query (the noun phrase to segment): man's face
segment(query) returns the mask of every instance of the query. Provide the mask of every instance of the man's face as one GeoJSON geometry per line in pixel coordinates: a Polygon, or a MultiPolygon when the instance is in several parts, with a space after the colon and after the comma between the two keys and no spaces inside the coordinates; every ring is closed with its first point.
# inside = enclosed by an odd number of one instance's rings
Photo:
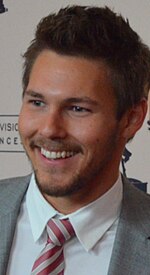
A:
{"type": "Polygon", "coordinates": [[[112,89],[108,78],[106,66],[97,62],[82,58],[59,55],[54,52],[46,50],[42,52],[37,58],[33,66],[27,88],[24,95],[22,107],[19,120],[19,127],[22,140],[25,149],[34,169],[38,185],[42,193],[48,200],[52,196],[69,196],[79,193],[86,196],[90,194],[94,199],[107,190],[114,182],[118,175],[118,169],[122,147],[120,135],[121,127],[121,123],[116,120],[116,104],[112,89]]]}

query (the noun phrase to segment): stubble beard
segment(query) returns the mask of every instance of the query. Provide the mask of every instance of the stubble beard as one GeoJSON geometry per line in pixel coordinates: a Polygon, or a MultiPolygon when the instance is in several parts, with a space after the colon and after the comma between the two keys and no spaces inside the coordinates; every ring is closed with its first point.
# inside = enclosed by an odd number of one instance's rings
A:
{"type": "MultiPolygon", "coordinates": [[[[100,178],[100,176],[111,159],[111,158],[113,154],[116,149],[118,141],[118,135],[117,126],[113,131],[108,138],[106,143],[104,144],[105,150],[105,152],[107,152],[104,157],[103,156],[101,160],[101,155],[99,161],[95,162],[95,157],[89,161],[83,171],[78,170],[74,171],[74,173],[71,177],[69,182],[68,183],[64,182],[64,184],[60,184],[55,181],[55,174],[57,177],[57,172],[54,167],[52,173],[53,174],[49,173],[49,179],[44,181],[44,177],[41,176],[37,168],[33,167],[32,163],[28,154],[26,150],[26,153],[28,158],[31,163],[35,176],[36,183],[39,189],[43,195],[45,195],[55,197],[65,197],[70,196],[82,191],[83,190],[87,190],[87,192],[92,192],[92,183],[98,178],[99,180],[97,184],[102,184],[102,182],[100,178]]],[[[63,172],[62,174],[62,179],[63,177],[63,172]]]]}
{"type": "MultiPolygon", "coordinates": [[[[105,157],[96,162],[93,159],[88,163],[83,171],[80,171],[76,170],[70,179],[69,183],[60,184],[55,181],[54,177],[50,175],[49,180],[44,182],[44,179],[39,175],[38,171],[35,170],[35,177],[37,185],[42,194],[46,194],[47,196],[58,197],[65,197],[73,195],[78,193],[82,191],[85,192],[86,189],[88,193],[89,192],[92,192],[92,187],[94,182],[98,179],[99,179],[98,183],[96,184],[102,184],[100,177],[103,173],[113,154],[117,145],[117,136],[116,132],[114,132],[109,139],[107,143],[106,150],[107,152],[105,157]]],[[[54,168],[52,175],[53,174],[57,175],[57,173],[54,168]]],[[[62,180],[63,178],[63,173],[62,175],[62,180]]]]}
{"type": "MultiPolygon", "coordinates": [[[[35,173],[35,177],[36,183],[38,187],[42,194],[44,194],[48,196],[57,197],[65,197],[70,196],[76,194],[86,188],[87,190],[89,185],[90,186],[93,179],[94,178],[99,174],[99,170],[95,168],[94,168],[87,172],[81,173],[80,171],[79,174],[76,170],[76,172],[71,178],[69,182],[62,184],[57,183],[57,180],[50,178],[48,183],[43,181],[38,174],[38,171],[34,171],[35,173]]],[[[62,177],[63,179],[63,174],[62,177]]]]}

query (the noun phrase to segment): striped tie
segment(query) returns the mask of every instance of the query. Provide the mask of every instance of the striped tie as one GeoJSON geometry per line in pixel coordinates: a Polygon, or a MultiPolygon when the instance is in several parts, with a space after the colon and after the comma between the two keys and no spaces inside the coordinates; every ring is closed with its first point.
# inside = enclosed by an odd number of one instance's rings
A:
{"type": "Polygon", "coordinates": [[[53,219],[52,219],[48,222],[47,227],[48,239],[45,247],[35,262],[32,269],[31,275],[63,275],[64,273],[64,261],[63,248],[63,244],[68,240],[75,235],[75,233],[71,224],[68,219],[59,220],[53,219]]]}

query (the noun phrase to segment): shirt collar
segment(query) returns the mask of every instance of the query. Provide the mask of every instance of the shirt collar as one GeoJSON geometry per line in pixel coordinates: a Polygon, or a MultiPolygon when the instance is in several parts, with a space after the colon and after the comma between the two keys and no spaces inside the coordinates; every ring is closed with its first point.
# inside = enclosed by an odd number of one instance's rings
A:
{"type": "Polygon", "coordinates": [[[77,211],[76,212],[69,215],[69,218],[73,226],[77,236],[80,241],[85,249],[86,250],[88,251],[93,248],[96,244],[104,235],[115,222],[118,219],[121,209],[122,193],[123,191],[121,175],[119,175],[119,177],[115,184],[102,196],[93,202],[77,211]]]}
{"type": "Polygon", "coordinates": [[[39,239],[42,234],[49,219],[50,219],[56,215],[57,213],[57,211],[45,200],[36,184],[35,178],[33,173],[30,182],[29,187],[27,191],[27,195],[26,199],[28,215],[29,215],[29,219],[33,236],[35,242],[39,239]]]}
{"type": "Polygon", "coordinates": [[[64,218],[69,218],[71,223],[74,228],[76,235],[82,245],[86,251],[88,251],[93,248],[96,244],[103,236],[114,223],[118,219],[120,212],[121,208],[122,194],[122,185],[121,174],[115,184],[102,196],[93,202],[71,214],[64,216],[54,209],[44,198],[38,188],[36,184],[34,175],[32,175],[27,193],[27,209],[31,226],[31,228],[35,242],[40,238],[42,234],[49,219],[57,215],[58,215],[64,218]]]}

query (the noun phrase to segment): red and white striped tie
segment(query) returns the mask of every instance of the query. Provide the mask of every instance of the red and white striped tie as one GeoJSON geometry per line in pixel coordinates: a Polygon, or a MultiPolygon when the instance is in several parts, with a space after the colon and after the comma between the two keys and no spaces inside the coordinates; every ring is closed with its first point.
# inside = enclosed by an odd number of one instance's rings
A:
{"type": "Polygon", "coordinates": [[[64,273],[64,261],[63,248],[63,244],[68,240],[75,235],[74,229],[73,228],[69,220],[67,219],[60,220],[56,219],[52,219],[48,222],[47,227],[48,239],[45,247],[35,262],[32,269],[31,275],[63,275],[64,273]]]}

